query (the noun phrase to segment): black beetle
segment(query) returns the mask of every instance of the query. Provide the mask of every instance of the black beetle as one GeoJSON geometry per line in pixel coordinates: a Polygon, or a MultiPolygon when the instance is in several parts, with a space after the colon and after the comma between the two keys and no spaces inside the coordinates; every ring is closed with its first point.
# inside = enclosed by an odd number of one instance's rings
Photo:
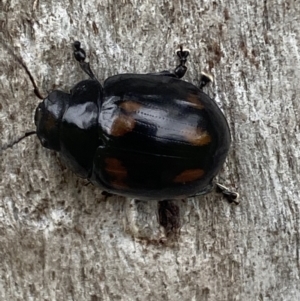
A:
{"type": "MultiPolygon", "coordinates": [[[[188,70],[185,64],[190,51],[181,47],[177,52],[180,62],[173,72],[166,71],[146,74],[122,74],[109,77],[102,86],[91,70],[84,51],[80,46],[80,42],[73,43],[75,59],[79,62],[82,69],[91,78],[76,84],[69,94],[55,89],[47,97],[43,98],[22,59],[13,54],[25,69],[34,87],[35,94],[43,100],[38,106],[35,113],[36,132],[26,133],[24,137],[36,133],[43,146],[59,152],[72,171],[108,192],[142,200],[154,199],[158,200],[175,199],[209,193],[215,185],[213,181],[226,159],[230,144],[230,132],[226,119],[217,105],[202,89],[212,78],[203,72],[199,88],[190,83],[180,80],[188,70]]],[[[236,202],[238,194],[217,183],[217,188],[232,201],[236,202]]]]}

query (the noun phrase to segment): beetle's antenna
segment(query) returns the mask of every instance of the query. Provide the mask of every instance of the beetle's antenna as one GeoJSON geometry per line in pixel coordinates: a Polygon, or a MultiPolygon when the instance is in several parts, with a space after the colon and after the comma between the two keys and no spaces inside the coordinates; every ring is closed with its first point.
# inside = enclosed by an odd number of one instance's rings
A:
{"type": "Polygon", "coordinates": [[[37,97],[42,100],[45,98],[41,95],[41,94],[38,88],[32,75],[27,67],[25,63],[21,57],[15,54],[14,50],[9,46],[0,38],[0,44],[4,45],[3,46],[16,60],[22,66],[29,77],[31,82],[32,82],[34,88],[34,92],[37,97]]]}
{"type": "Polygon", "coordinates": [[[0,148],[0,153],[5,150],[9,148],[11,148],[16,144],[23,140],[25,138],[30,136],[37,133],[35,132],[37,131],[30,131],[32,132],[27,132],[22,136],[15,140],[1,147],[0,148]]]}
{"type": "Polygon", "coordinates": [[[83,48],[80,47],[81,43],[79,41],[75,41],[73,44],[73,53],[75,58],[79,63],[82,70],[93,80],[99,81],[98,80],[93,73],[88,62],[85,62],[86,56],[86,54],[83,48]]]}

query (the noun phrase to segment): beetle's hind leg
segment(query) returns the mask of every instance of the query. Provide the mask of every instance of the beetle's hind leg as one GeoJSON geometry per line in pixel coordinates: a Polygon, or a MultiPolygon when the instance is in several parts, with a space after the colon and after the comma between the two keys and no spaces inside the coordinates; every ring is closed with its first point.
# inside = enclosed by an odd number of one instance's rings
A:
{"type": "Polygon", "coordinates": [[[204,195],[211,192],[214,188],[217,193],[222,193],[229,203],[235,203],[237,206],[239,203],[239,195],[237,192],[229,190],[229,188],[228,188],[223,185],[219,183],[217,183],[211,182],[205,189],[189,197],[194,197],[204,195]]]}
{"type": "Polygon", "coordinates": [[[81,43],[79,41],[75,41],[73,44],[74,53],[73,51],[73,53],[75,58],[79,63],[81,68],[91,79],[96,80],[98,81],[94,74],[93,73],[88,62],[85,62],[86,56],[85,50],[80,47],[81,43]]]}
{"type": "Polygon", "coordinates": [[[239,195],[237,192],[231,191],[226,187],[223,185],[219,183],[216,183],[216,191],[223,194],[226,199],[231,203],[235,203],[237,206],[239,203],[239,199],[238,201],[239,195]]]}
{"type": "Polygon", "coordinates": [[[176,53],[179,58],[180,62],[180,64],[175,68],[174,73],[175,74],[177,78],[182,78],[185,74],[187,70],[187,68],[185,65],[186,62],[190,52],[188,49],[184,49],[181,44],[180,47],[180,48],[176,50],[176,53]]]}

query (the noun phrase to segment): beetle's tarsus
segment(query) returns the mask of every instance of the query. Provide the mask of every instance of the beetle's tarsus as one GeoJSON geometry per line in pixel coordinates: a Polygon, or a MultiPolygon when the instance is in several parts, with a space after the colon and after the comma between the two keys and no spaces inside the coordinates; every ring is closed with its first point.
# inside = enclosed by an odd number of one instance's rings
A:
{"type": "Polygon", "coordinates": [[[216,190],[218,193],[222,193],[227,200],[231,203],[235,203],[237,206],[240,203],[238,199],[239,199],[239,194],[237,192],[231,191],[226,187],[223,185],[219,183],[216,183],[216,190]]]}
{"type": "Polygon", "coordinates": [[[200,87],[199,88],[201,89],[211,82],[215,81],[214,80],[213,75],[209,73],[207,73],[203,71],[201,73],[200,83],[200,87]]]}
{"type": "Polygon", "coordinates": [[[188,56],[190,51],[188,49],[184,49],[181,44],[180,47],[180,48],[176,50],[176,53],[179,58],[180,62],[180,64],[175,68],[174,73],[175,74],[177,78],[182,78],[185,74],[187,70],[187,68],[185,65],[188,56]]]}
{"type": "Polygon", "coordinates": [[[79,63],[81,68],[92,80],[96,80],[98,81],[91,69],[89,63],[85,62],[86,56],[86,54],[83,48],[80,47],[81,43],[79,41],[75,41],[73,44],[74,53],[73,51],[73,53],[75,58],[79,63]]]}

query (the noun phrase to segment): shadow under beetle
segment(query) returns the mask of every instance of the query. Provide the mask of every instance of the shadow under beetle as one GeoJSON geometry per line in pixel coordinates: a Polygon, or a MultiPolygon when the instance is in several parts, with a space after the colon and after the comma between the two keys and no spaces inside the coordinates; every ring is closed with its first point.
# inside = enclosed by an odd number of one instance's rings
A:
{"type": "MultiPolygon", "coordinates": [[[[80,47],[80,42],[76,41],[73,45],[75,58],[90,79],[79,82],[73,88],[69,94],[55,89],[45,99],[40,93],[28,69],[22,59],[13,54],[28,74],[33,85],[36,96],[43,100],[38,106],[35,113],[36,132],[27,133],[16,142],[32,134],[36,134],[44,147],[58,151],[72,171],[108,192],[142,200],[160,200],[184,198],[208,193],[215,187],[231,201],[237,203],[238,194],[213,181],[225,161],[230,145],[230,132],[226,119],[217,104],[201,89],[212,80],[209,75],[202,73],[199,89],[191,83],[180,80],[188,70],[185,64],[190,51],[181,47],[177,52],[180,62],[173,72],[166,71],[146,74],[122,74],[109,77],[102,86],[94,75],[86,59],[85,51],[80,47]]],[[[10,48],[4,45],[11,52],[10,48]]]]}

